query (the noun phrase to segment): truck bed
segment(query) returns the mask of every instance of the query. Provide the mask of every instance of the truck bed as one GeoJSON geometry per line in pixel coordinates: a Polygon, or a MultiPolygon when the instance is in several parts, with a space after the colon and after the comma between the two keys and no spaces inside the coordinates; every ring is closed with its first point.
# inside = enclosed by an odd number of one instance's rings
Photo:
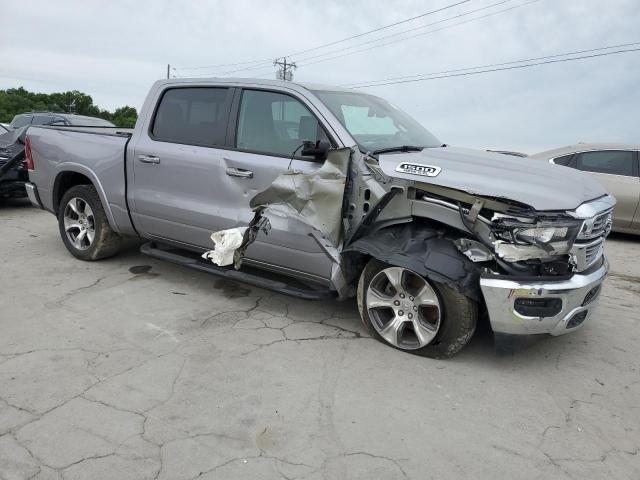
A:
{"type": "Polygon", "coordinates": [[[132,129],[112,127],[81,127],[31,126],[28,131],[35,168],[29,172],[30,181],[36,184],[44,208],[55,213],[57,209],[59,183],[64,181],[65,176],[77,174],[85,176],[94,184],[102,201],[111,224],[121,233],[129,233],[133,231],[129,217],[126,202],[126,171],[125,158],[126,148],[131,136],[132,129]]]}

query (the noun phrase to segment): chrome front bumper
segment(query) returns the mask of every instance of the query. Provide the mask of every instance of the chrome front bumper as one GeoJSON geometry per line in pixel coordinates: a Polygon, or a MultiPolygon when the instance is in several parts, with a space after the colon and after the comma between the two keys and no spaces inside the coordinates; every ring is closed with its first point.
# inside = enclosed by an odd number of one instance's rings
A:
{"type": "Polygon", "coordinates": [[[25,188],[29,199],[34,207],[42,209],[43,208],[38,194],[36,185],[32,183],[26,183],[25,188]]]}
{"type": "Polygon", "coordinates": [[[608,263],[605,257],[601,266],[591,273],[585,274],[575,274],[568,280],[557,282],[521,282],[500,278],[482,277],[480,281],[482,293],[485,299],[493,332],[508,334],[544,334],[559,335],[571,332],[577,329],[591,316],[600,292],[600,287],[609,269],[608,263]],[[560,299],[562,302],[560,310],[552,316],[526,316],[516,310],[516,299],[560,299]]]}

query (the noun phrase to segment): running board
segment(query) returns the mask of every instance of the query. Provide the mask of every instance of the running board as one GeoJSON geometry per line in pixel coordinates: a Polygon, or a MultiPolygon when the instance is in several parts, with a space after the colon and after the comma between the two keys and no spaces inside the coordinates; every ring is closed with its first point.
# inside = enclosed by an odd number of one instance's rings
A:
{"type": "Polygon", "coordinates": [[[328,289],[320,289],[306,288],[298,282],[299,286],[279,279],[269,278],[265,275],[276,276],[266,271],[264,275],[257,273],[236,270],[232,268],[221,267],[203,259],[196,253],[158,244],[153,242],[141,245],[140,250],[143,254],[196,270],[243,283],[277,292],[282,294],[310,300],[319,300],[336,297],[336,292],[328,289]]]}

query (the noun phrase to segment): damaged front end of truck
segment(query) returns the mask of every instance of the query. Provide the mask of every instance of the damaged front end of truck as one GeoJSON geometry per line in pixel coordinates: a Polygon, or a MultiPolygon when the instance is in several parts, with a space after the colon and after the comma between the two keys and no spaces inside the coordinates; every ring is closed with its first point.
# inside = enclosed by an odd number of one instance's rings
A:
{"type": "MultiPolygon", "coordinates": [[[[313,173],[284,171],[269,188],[255,196],[251,203],[256,216],[244,233],[242,245],[235,251],[235,266],[239,269],[247,247],[259,235],[268,233],[269,218],[274,215],[295,218],[313,227],[313,236],[333,263],[332,285],[340,298],[352,297],[360,274],[371,257],[390,265],[406,268],[428,279],[452,287],[485,308],[494,331],[503,334],[567,333],[580,326],[589,315],[608,268],[603,252],[603,243],[611,227],[611,213],[616,200],[604,193],[589,201],[577,202],[574,209],[537,209],[520,199],[490,193],[499,190],[500,178],[478,190],[478,177],[474,187],[447,186],[447,180],[434,181],[447,162],[422,163],[405,161],[404,156],[386,155],[384,160],[357,150],[344,148],[330,151],[322,167],[313,173]]],[[[597,187],[591,185],[587,196],[593,195],[597,187]]]]}

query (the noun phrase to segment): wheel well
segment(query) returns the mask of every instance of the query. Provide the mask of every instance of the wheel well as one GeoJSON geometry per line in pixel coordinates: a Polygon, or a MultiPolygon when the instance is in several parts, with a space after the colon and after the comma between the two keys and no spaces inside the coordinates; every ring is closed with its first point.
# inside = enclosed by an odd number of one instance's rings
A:
{"type": "Polygon", "coordinates": [[[53,193],[53,207],[56,214],[57,214],[61,199],[66,192],[71,188],[78,185],[93,185],[92,181],[84,175],[76,172],[63,172],[58,175],[54,184],[53,193]]]}

